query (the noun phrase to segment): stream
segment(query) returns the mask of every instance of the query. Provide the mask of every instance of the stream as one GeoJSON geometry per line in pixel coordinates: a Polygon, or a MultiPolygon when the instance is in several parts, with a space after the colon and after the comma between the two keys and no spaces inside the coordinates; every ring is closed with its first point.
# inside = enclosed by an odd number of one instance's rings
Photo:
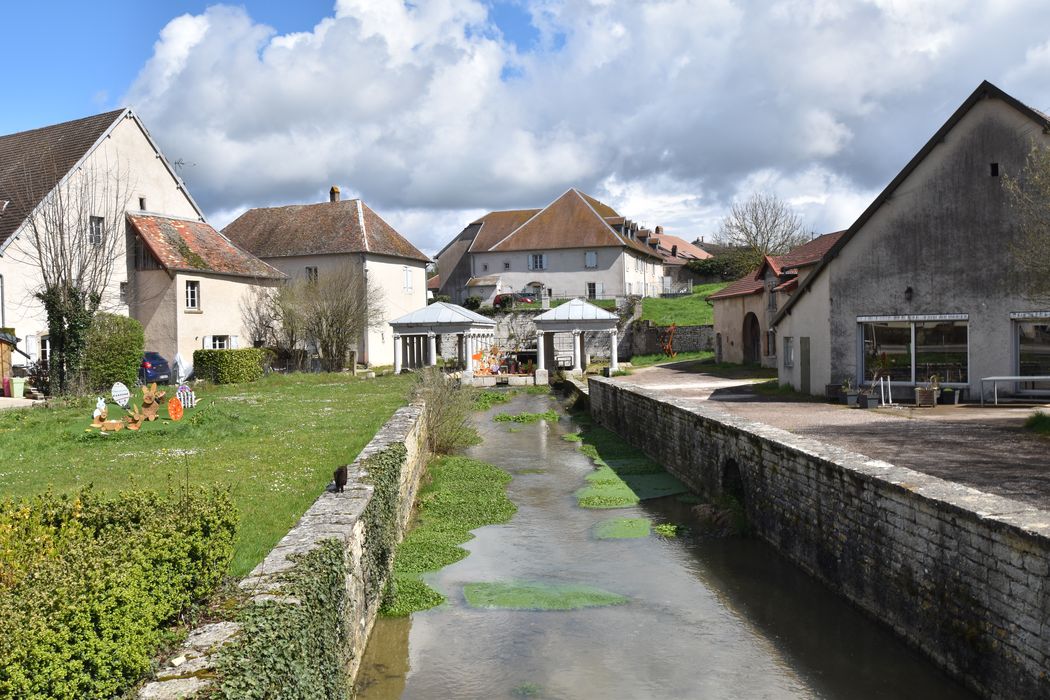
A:
{"type": "Polygon", "coordinates": [[[693,534],[691,506],[674,497],[654,499],[629,508],[591,510],[578,507],[573,494],[594,469],[592,461],[561,435],[576,430],[572,419],[558,406],[559,422],[510,425],[492,422],[494,413],[541,412],[557,406],[552,396],[520,395],[475,417],[485,442],[466,451],[467,455],[502,467],[514,476],[507,493],[519,510],[508,523],[480,528],[465,546],[470,556],[424,578],[449,598],[447,604],[403,618],[381,618],[376,622],[358,678],[358,697],[366,700],[470,698],[840,698],[852,700],[970,698],[975,697],[903,642],[755,538],[706,538],[693,534]],[[494,581],[537,581],[594,586],[627,597],[626,604],[565,611],[540,611],[470,608],[463,597],[464,584],[494,581]],[[599,521],[627,517],[684,525],[685,533],[670,539],[653,534],[639,539],[599,540],[591,532],[599,521]]]}

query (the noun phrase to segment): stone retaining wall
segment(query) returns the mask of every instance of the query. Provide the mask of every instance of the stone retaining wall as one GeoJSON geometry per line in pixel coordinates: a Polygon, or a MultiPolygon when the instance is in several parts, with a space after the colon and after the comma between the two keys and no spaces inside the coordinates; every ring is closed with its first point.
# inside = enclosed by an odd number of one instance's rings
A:
{"type": "Polygon", "coordinates": [[[602,378],[589,379],[590,410],[597,423],[624,437],[698,492],[707,496],[732,495],[743,501],[753,529],[790,559],[893,629],[953,675],[986,697],[1021,700],[1050,697],[1048,666],[1050,659],[1050,512],[867,457],[721,412],[713,406],[687,407],[658,392],[602,378]]]}
{"type": "MultiPolygon", "coordinates": [[[[362,564],[365,553],[365,527],[361,517],[373,494],[373,486],[364,481],[363,461],[371,455],[397,443],[405,444],[407,455],[401,470],[398,522],[398,541],[407,528],[419,483],[427,461],[426,442],[421,418],[422,406],[413,405],[398,409],[361,452],[348,470],[348,482],[343,493],[326,490],[256,568],[239,585],[250,597],[250,602],[280,601],[293,604],[297,603],[280,593],[279,577],[294,568],[293,555],[305,554],[327,539],[342,542],[349,574],[346,581],[349,604],[343,611],[343,627],[351,632],[346,675],[352,683],[357,672],[366,643],[377,613],[381,596],[376,596],[369,605],[366,590],[382,590],[384,581],[366,581],[362,564]]],[[[140,700],[191,698],[210,685],[216,652],[239,632],[236,622],[218,622],[195,629],[181,648],[171,655],[153,682],[146,684],[137,695],[140,700]]],[[[333,608],[332,615],[340,613],[333,608]]]]}
{"type": "MultiPolygon", "coordinates": [[[[656,354],[662,352],[660,338],[669,328],[656,326],[649,321],[639,321],[631,325],[629,336],[629,347],[626,352],[626,356],[656,354]]],[[[697,326],[676,326],[675,334],[673,338],[672,345],[675,352],[713,351],[715,335],[713,325],[699,325],[697,326]]]]}

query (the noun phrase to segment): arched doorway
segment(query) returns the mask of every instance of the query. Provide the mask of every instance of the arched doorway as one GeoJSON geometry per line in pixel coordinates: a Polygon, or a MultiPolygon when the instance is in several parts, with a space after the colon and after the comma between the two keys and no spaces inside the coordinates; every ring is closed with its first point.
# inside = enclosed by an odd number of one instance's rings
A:
{"type": "Polygon", "coordinates": [[[743,331],[743,347],[744,363],[755,364],[760,363],[761,355],[761,346],[762,334],[757,316],[750,311],[744,318],[743,331]]]}

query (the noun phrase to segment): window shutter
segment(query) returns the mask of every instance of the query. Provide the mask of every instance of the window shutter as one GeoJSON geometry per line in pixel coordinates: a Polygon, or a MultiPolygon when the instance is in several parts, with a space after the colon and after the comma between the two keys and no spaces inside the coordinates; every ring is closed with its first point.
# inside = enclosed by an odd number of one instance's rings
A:
{"type": "Polygon", "coordinates": [[[603,297],[604,293],[604,286],[602,282],[598,282],[596,285],[596,296],[599,298],[603,297]]]}
{"type": "Polygon", "coordinates": [[[203,349],[212,349],[212,336],[207,335],[203,337],[202,345],[203,349]]]}
{"type": "Polygon", "coordinates": [[[542,269],[546,270],[547,268],[548,270],[548,258],[547,254],[542,254],[542,269]]]}
{"type": "Polygon", "coordinates": [[[534,267],[534,256],[530,254],[528,257],[528,269],[533,271],[534,267]]]}
{"type": "Polygon", "coordinates": [[[235,349],[239,347],[238,342],[238,336],[233,334],[230,338],[230,348],[235,349]]]}

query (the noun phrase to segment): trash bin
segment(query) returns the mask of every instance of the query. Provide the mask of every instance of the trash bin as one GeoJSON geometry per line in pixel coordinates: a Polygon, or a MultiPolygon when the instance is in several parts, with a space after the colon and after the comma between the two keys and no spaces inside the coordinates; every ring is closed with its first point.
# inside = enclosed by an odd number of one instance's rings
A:
{"type": "Polygon", "coordinates": [[[11,395],[10,377],[4,377],[2,380],[2,385],[0,385],[0,396],[7,397],[11,395]]]}
{"type": "Polygon", "coordinates": [[[18,377],[11,377],[11,396],[15,398],[23,398],[25,391],[26,378],[18,377]]]}

